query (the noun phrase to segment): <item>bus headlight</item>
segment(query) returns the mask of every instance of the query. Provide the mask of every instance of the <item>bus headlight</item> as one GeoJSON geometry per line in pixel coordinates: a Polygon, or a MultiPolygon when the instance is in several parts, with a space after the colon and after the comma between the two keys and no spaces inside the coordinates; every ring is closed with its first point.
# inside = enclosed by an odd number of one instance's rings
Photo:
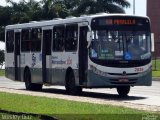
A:
{"type": "Polygon", "coordinates": [[[92,65],[90,65],[90,68],[92,72],[96,74],[102,76],[106,76],[104,77],[108,76],[108,73],[102,71],[97,69],[97,68],[92,65]]]}

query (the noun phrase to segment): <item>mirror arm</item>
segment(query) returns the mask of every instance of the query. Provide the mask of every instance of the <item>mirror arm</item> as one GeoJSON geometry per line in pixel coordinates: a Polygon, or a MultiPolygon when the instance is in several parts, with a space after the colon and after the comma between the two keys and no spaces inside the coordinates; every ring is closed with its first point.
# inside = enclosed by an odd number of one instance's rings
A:
{"type": "Polygon", "coordinates": [[[88,41],[87,49],[89,49],[90,46],[92,41],[88,41]]]}
{"type": "Polygon", "coordinates": [[[89,24],[88,27],[89,31],[91,31],[91,28],[89,24]]]}
{"type": "MultiPolygon", "coordinates": [[[[91,44],[91,40],[88,41],[87,39],[88,43],[87,48],[88,50],[91,44]]],[[[91,28],[89,24],[88,27],[88,31],[91,32],[91,28]]]]}

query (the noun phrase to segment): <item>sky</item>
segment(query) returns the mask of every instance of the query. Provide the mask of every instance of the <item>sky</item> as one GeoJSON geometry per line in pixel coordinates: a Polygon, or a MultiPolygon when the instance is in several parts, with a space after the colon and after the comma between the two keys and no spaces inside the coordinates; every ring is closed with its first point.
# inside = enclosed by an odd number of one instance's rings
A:
{"type": "MultiPolygon", "coordinates": [[[[146,14],[146,1],[148,0],[135,0],[135,15],[140,15],[145,16],[146,14]]],[[[133,14],[133,0],[127,0],[129,1],[131,5],[130,8],[125,9],[126,13],[129,14],[133,14]]],[[[0,0],[0,5],[5,6],[8,4],[4,1],[6,0],[0,0]]],[[[0,49],[4,49],[4,43],[3,45],[0,41],[0,49]]],[[[18,2],[21,0],[14,0],[12,1],[18,2]]],[[[41,0],[36,0],[39,1],[41,0]]]]}
{"type": "MultiPolygon", "coordinates": [[[[137,15],[141,15],[146,16],[146,10],[147,6],[146,8],[147,4],[147,0],[135,0],[135,14],[137,15]]],[[[127,0],[129,1],[131,5],[130,8],[125,9],[126,13],[129,14],[133,14],[133,0],[127,0]]]]}

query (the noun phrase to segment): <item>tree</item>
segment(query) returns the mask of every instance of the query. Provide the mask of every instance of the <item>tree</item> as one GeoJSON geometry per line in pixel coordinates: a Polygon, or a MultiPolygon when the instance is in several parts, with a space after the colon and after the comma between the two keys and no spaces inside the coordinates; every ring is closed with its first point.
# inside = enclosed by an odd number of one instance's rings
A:
{"type": "Polygon", "coordinates": [[[60,17],[62,18],[66,18],[64,17],[68,16],[68,11],[66,5],[65,5],[63,0],[43,0],[41,1],[42,5],[42,18],[45,19],[51,19],[60,17]]]}
{"type": "Polygon", "coordinates": [[[4,33],[5,29],[5,26],[11,23],[10,19],[11,13],[11,11],[9,7],[6,7],[0,6],[0,41],[4,41],[5,37],[5,31],[4,33]]]}
{"type": "Polygon", "coordinates": [[[23,23],[35,20],[40,20],[41,12],[40,14],[41,8],[40,3],[39,3],[34,0],[30,0],[27,2],[24,0],[22,0],[18,3],[11,1],[13,0],[8,0],[6,1],[12,5],[10,5],[11,13],[11,18],[12,24],[21,23],[23,23]]]}
{"type": "Polygon", "coordinates": [[[81,0],[79,7],[76,9],[76,13],[79,14],[93,14],[102,12],[113,13],[125,13],[125,12],[123,8],[125,8],[126,6],[126,8],[130,6],[130,3],[128,1],[124,0],[81,0]]]}
{"type": "Polygon", "coordinates": [[[1,70],[4,64],[4,50],[0,50],[0,62],[1,70]]]}
{"type": "Polygon", "coordinates": [[[66,7],[69,15],[73,15],[74,16],[75,15],[76,17],[75,11],[78,7],[80,5],[80,1],[82,0],[63,0],[63,3],[66,7]]]}

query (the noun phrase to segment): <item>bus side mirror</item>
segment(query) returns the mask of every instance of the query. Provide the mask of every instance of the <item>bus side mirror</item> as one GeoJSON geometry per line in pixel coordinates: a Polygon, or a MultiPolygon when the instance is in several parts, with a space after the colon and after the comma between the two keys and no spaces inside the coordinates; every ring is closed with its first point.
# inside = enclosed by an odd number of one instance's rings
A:
{"type": "Polygon", "coordinates": [[[88,43],[87,48],[89,48],[91,44],[92,38],[92,36],[91,31],[88,31],[87,34],[87,41],[88,43]]]}

